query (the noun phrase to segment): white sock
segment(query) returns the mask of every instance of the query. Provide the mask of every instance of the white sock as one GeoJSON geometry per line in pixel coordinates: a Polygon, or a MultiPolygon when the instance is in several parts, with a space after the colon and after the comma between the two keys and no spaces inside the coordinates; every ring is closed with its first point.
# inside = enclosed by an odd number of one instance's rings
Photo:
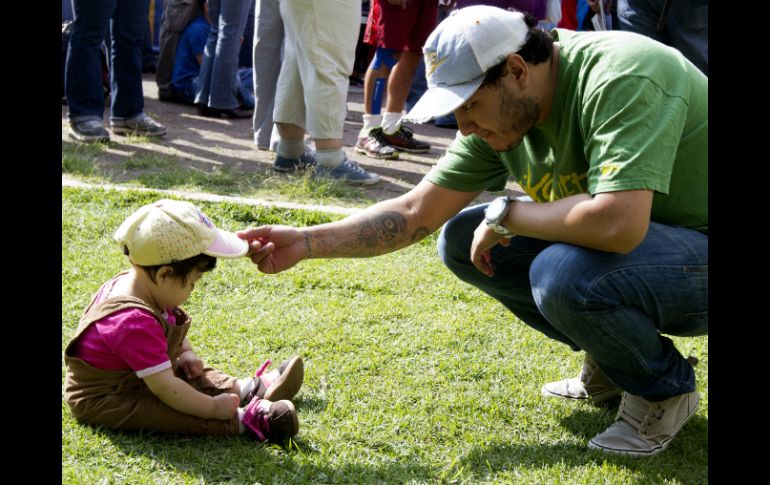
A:
{"type": "Polygon", "coordinates": [[[256,381],[252,377],[247,379],[238,379],[237,381],[240,387],[240,399],[243,400],[251,392],[256,388],[256,381]]]}
{"type": "Polygon", "coordinates": [[[323,166],[329,168],[334,168],[341,164],[345,158],[342,148],[327,150],[316,150],[316,158],[318,165],[323,166]]]}
{"type": "Polygon", "coordinates": [[[399,129],[402,113],[398,112],[385,112],[382,119],[382,128],[384,133],[390,135],[394,133],[399,129]]]}
{"type": "Polygon", "coordinates": [[[298,159],[303,154],[305,147],[304,139],[290,139],[280,138],[276,150],[277,154],[288,159],[298,159]]]}
{"type": "Polygon", "coordinates": [[[370,130],[376,128],[380,127],[382,123],[382,115],[378,114],[363,114],[363,126],[360,133],[360,136],[367,136],[370,130]]]}
{"type": "Polygon", "coordinates": [[[237,410],[238,415],[239,427],[239,433],[242,434],[244,433],[246,428],[243,422],[244,408],[239,407],[237,410]]]}

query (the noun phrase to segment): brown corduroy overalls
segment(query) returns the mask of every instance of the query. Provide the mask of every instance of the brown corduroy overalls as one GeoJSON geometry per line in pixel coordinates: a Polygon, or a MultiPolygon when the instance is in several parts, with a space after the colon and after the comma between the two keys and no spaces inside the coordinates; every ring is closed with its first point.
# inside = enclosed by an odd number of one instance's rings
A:
{"type": "MultiPolygon", "coordinates": [[[[67,369],[64,386],[65,399],[77,421],[117,430],[152,430],[169,433],[204,435],[238,434],[239,426],[237,415],[229,420],[205,419],[180,412],[162,402],[132,370],[109,370],[99,369],[72,355],[73,344],[92,323],[120,310],[131,308],[139,308],[150,312],[163,328],[168,344],[169,359],[173,363],[181,352],[182,343],[191,323],[190,317],[180,308],[173,309],[176,321],[185,323],[173,326],[138,298],[127,296],[118,296],[94,305],[93,300],[82,316],[75,334],[66,346],[64,359],[67,369]]],[[[213,396],[226,392],[232,388],[235,378],[207,366],[200,377],[188,380],[181,370],[175,374],[200,392],[213,396]]]]}

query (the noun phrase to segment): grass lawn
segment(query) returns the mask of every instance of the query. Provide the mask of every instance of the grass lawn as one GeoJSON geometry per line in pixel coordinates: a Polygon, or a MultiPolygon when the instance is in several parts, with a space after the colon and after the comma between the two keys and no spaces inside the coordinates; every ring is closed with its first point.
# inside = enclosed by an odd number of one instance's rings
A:
{"type": "MultiPolygon", "coordinates": [[[[286,446],[256,443],[246,438],[189,437],[118,433],[78,424],[62,399],[62,482],[67,483],[195,484],[202,483],[512,483],[516,484],[679,483],[707,483],[708,458],[708,337],[673,339],[682,353],[700,358],[696,373],[702,400],[698,412],[664,453],[649,459],[618,458],[587,449],[587,440],[613,422],[615,410],[541,397],[539,389],[544,382],[576,374],[583,357],[530,329],[488,296],[454,278],[436,256],[435,235],[400,252],[372,259],[309,260],[280,275],[263,275],[247,260],[219,260],[216,270],[203,276],[184,308],[194,318],[189,338],[203,362],[236,376],[248,376],[267,357],[276,362],[300,353],[305,361],[305,384],[294,401],[300,416],[300,434],[286,446]]],[[[124,218],[142,205],[162,197],[153,193],[89,191],[62,187],[62,352],[89,298],[104,281],[127,266],[127,260],[110,237],[124,218]]],[[[320,213],[195,202],[219,227],[231,230],[267,223],[312,225],[339,218],[320,213]]]]}

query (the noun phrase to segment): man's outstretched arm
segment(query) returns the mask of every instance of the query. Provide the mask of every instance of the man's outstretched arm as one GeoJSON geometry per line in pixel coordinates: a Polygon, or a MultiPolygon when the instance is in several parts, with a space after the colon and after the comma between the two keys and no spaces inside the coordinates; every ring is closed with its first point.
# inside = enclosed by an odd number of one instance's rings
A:
{"type": "Polygon", "coordinates": [[[330,258],[369,257],[389,253],[416,243],[436,230],[477,196],[478,192],[461,192],[440,187],[424,180],[411,191],[399,197],[378,203],[337,222],[302,228],[283,226],[265,226],[239,231],[239,236],[251,241],[250,258],[264,273],[276,273],[283,271],[308,258],[330,258]]]}

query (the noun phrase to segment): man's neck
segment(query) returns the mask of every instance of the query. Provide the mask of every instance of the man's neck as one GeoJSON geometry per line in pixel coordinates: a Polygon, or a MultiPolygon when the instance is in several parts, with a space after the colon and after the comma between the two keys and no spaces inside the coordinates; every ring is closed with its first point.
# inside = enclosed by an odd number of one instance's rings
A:
{"type": "Polygon", "coordinates": [[[540,100],[540,116],[536,124],[539,125],[545,122],[550,114],[558,85],[559,61],[559,54],[560,48],[558,43],[554,43],[552,49],[551,57],[548,62],[548,64],[544,64],[543,77],[543,86],[544,86],[540,100]]]}

